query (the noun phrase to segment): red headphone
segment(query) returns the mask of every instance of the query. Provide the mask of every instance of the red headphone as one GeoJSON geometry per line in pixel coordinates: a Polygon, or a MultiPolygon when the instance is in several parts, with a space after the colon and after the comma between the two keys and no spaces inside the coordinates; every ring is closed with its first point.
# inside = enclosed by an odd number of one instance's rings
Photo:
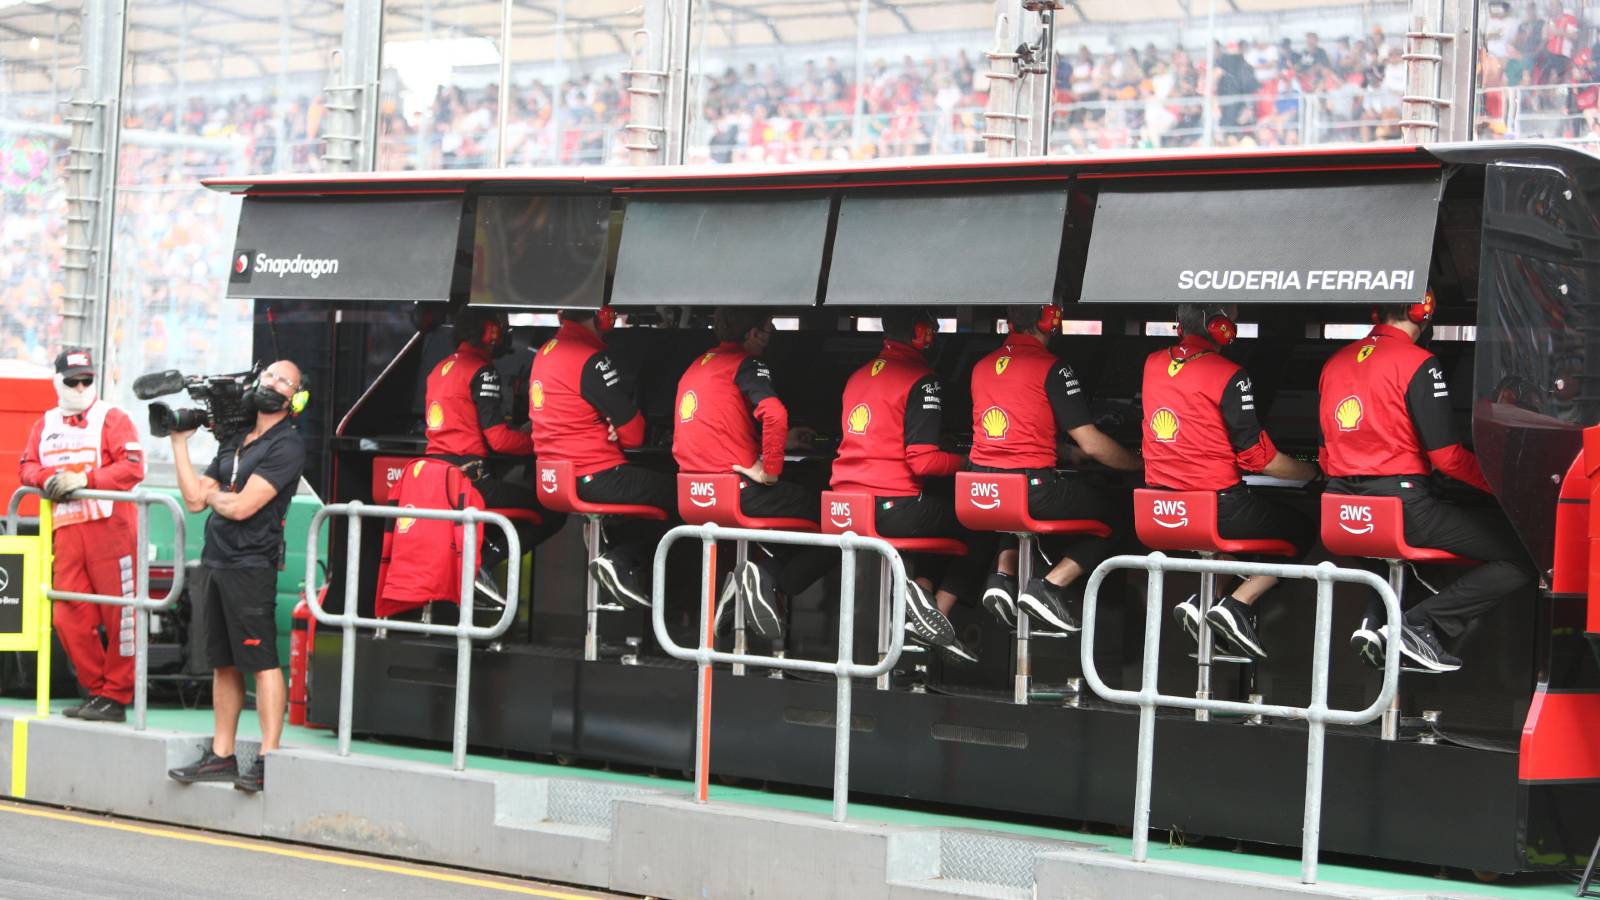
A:
{"type": "MultiPolygon", "coordinates": [[[[1434,314],[1436,306],[1436,299],[1433,291],[1430,287],[1425,293],[1423,300],[1417,303],[1409,304],[1406,311],[1407,319],[1418,326],[1424,326],[1430,321],[1434,314]]],[[[1377,324],[1383,324],[1383,316],[1380,307],[1374,305],[1371,311],[1372,323],[1377,324]]]]}
{"type": "Polygon", "coordinates": [[[598,331],[602,333],[607,332],[614,327],[618,319],[618,314],[613,307],[608,304],[599,308],[596,312],[596,326],[598,331]]]}
{"type": "Polygon", "coordinates": [[[1040,313],[1037,323],[1037,330],[1043,334],[1049,335],[1058,330],[1063,320],[1062,310],[1058,305],[1048,304],[1041,307],[1040,313]]]}
{"type": "Polygon", "coordinates": [[[926,351],[933,345],[938,331],[937,321],[922,320],[916,322],[914,326],[911,344],[917,351],[926,351]]]}
{"type": "Polygon", "coordinates": [[[1237,326],[1222,306],[1218,306],[1205,310],[1205,330],[1209,338],[1220,347],[1230,345],[1237,338],[1237,326]]]}

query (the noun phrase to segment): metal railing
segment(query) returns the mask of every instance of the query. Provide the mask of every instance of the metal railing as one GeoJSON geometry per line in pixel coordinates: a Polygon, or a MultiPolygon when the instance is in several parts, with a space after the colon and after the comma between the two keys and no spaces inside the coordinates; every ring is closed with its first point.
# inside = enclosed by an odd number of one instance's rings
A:
{"type": "MultiPolygon", "coordinates": [[[[136,507],[136,525],[133,558],[134,576],[133,597],[49,590],[44,593],[48,599],[131,607],[134,611],[134,731],[146,729],[149,617],[150,611],[166,611],[183,591],[185,579],[186,522],[183,509],[171,495],[140,489],[129,491],[112,491],[81,489],[71,495],[71,500],[97,500],[134,503],[136,507]],[[149,529],[149,507],[153,504],[164,505],[172,516],[174,527],[173,580],[166,595],[159,599],[150,598],[148,541],[149,529]]],[[[38,488],[20,487],[10,498],[6,512],[7,534],[17,534],[20,506],[24,496],[44,496],[38,488]]],[[[119,636],[107,634],[108,643],[119,640],[119,636]]]]}
{"type": "Polygon", "coordinates": [[[898,552],[884,540],[847,533],[839,535],[719,527],[718,525],[682,525],[669,530],[659,544],[653,562],[652,623],[657,642],[672,657],[697,663],[696,800],[703,803],[708,801],[712,664],[744,665],[831,675],[837,678],[833,799],[833,821],[843,822],[847,814],[852,678],[874,679],[890,671],[898,661],[904,646],[905,601],[905,566],[898,552]],[[838,548],[842,551],[838,629],[838,660],[830,662],[726,652],[713,650],[716,594],[716,541],[729,540],[838,548]],[[856,576],[855,550],[868,550],[879,554],[889,567],[891,584],[887,645],[876,665],[863,665],[853,662],[856,576]],[[702,605],[699,647],[687,648],[675,643],[667,629],[665,618],[666,563],[671,545],[684,537],[702,540],[702,605]]]}
{"type": "Polygon", "coordinates": [[[400,507],[352,502],[324,506],[313,515],[307,534],[305,598],[317,622],[342,628],[340,696],[337,729],[339,756],[350,755],[354,697],[356,630],[361,627],[419,634],[455,636],[458,645],[451,763],[456,771],[465,769],[468,722],[472,640],[495,640],[506,632],[516,615],[520,583],[521,543],[510,521],[500,514],[470,507],[460,510],[400,507]],[[478,627],[473,623],[476,567],[465,561],[477,559],[477,528],[463,527],[459,621],[454,626],[358,616],[362,518],[444,520],[470,526],[483,522],[497,526],[506,534],[508,550],[507,582],[504,609],[494,626],[478,627]],[[319,599],[320,588],[316,584],[319,538],[323,521],[334,514],[346,517],[347,531],[343,612],[335,614],[326,611],[319,599]]]}
{"type": "Polygon", "coordinates": [[[1147,555],[1120,555],[1103,562],[1091,575],[1084,592],[1081,661],[1085,680],[1098,696],[1108,701],[1140,707],[1132,855],[1137,863],[1147,860],[1154,750],[1155,707],[1164,706],[1248,716],[1264,716],[1309,722],[1303,831],[1302,881],[1308,884],[1316,882],[1326,724],[1363,725],[1380,717],[1396,693],[1400,668],[1400,640],[1387,640],[1381,689],[1373,703],[1360,711],[1330,709],[1327,704],[1333,581],[1366,584],[1378,593],[1385,607],[1389,634],[1397,634],[1401,616],[1398,597],[1386,581],[1367,571],[1337,567],[1328,561],[1315,566],[1172,558],[1158,552],[1147,555]],[[1164,573],[1169,572],[1306,579],[1317,581],[1317,599],[1311,679],[1311,705],[1303,707],[1209,699],[1161,694],[1157,687],[1164,573]],[[1098,674],[1093,654],[1099,589],[1110,572],[1120,569],[1140,569],[1148,572],[1141,682],[1138,691],[1109,688],[1098,674]]]}

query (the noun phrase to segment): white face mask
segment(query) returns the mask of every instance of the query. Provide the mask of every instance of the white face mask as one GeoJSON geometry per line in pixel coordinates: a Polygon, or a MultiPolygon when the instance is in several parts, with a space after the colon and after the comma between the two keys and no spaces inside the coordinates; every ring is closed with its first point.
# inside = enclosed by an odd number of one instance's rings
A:
{"type": "Polygon", "coordinates": [[[92,405],[97,396],[93,387],[81,390],[74,388],[70,388],[65,385],[63,376],[58,373],[53,376],[53,382],[57,395],[59,405],[63,412],[74,415],[85,411],[92,405]]]}

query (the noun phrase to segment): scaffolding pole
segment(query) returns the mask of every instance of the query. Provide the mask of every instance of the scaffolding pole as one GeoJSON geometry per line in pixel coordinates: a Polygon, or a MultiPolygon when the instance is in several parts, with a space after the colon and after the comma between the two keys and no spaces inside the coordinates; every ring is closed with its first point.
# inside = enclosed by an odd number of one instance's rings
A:
{"type": "Polygon", "coordinates": [[[85,0],[82,9],[82,65],[77,69],[78,83],[72,97],[63,103],[62,119],[71,129],[66,167],[67,205],[65,255],[62,265],[63,274],[62,337],[65,344],[91,347],[105,357],[107,302],[113,220],[127,8],[127,0],[85,0]]]}

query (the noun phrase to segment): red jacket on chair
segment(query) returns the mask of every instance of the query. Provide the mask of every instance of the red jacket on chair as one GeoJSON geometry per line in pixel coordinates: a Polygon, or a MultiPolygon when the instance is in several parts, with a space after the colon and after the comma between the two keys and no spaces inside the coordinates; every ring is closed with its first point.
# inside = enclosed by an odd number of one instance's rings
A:
{"type": "MultiPolygon", "coordinates": [[[[432,600],[459,603],[464,538],[462,524],[437,519],[397,518],[392,529],[385,534],[377,587],[376,616],[385,617],[416,608],[432,600]]],[[[416,459],[409,462],[391,492],[391,500],[401,508],[442,509],[485,508],[481,495],[458,467],[437,459],[416,459]]],[[[481,555],[483,526],[477,525],[476,546],[481,555]]],[[[479,560],[471,561],[475,572],[479,560]]]]}

